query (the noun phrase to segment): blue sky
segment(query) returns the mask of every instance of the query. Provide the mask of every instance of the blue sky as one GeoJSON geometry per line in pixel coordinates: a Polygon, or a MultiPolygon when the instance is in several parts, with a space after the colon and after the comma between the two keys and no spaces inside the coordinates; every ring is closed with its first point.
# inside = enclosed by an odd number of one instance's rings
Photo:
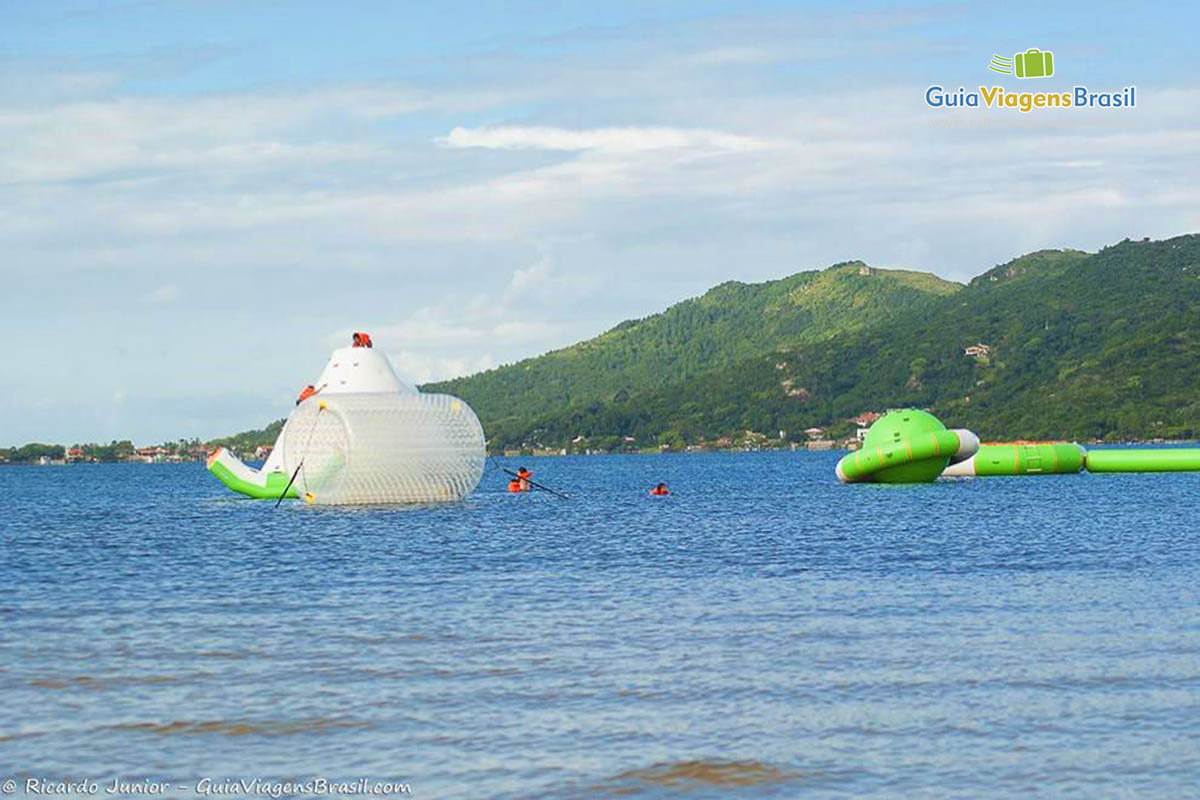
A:
{"type": "Polygon", "coordinates": [[[1068,246],[1091,250],[1124,238],[1200,232],[1200,88],[1196,76],[1196,7],[1175,4],[605,3],[256,3],[254,2],[0,3],[0,274],[5,286],[0,336],[9,355],[0,392],[0,444],[215,436],[263,424],[288,412],[294,396],[353,329],[370,330],[403,375],[416,382],[473,372],[571,343],[729,280],[758,281],[853,258],[964,279],[1030,249],[1068,246]],[[929,84],[1021,90],[1138,89],[1138,108],[1063,115],[934,111],[923,104],[929,84]],[[1030,47],[1053,50],[1057,75],[1035,84],[987,71],[988,59],[1030,47]]]}

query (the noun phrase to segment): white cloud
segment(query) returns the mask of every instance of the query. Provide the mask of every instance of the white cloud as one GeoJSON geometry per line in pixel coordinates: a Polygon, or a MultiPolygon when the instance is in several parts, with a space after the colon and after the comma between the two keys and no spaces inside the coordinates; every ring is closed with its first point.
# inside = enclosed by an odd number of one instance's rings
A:
{"type": "Polygon", "coordinates": [[[434,139],[440,146],[451,148],[530,149],[569,151],[594,150],[621,153],[661,150],[749,151],[765,148],[767,143],[752,137],[710,130],[661,127],[611,127],[575,130],[555,127],[539,127],[499,126],[474,129],[454,127],[447,136],[434,139]]]}
{"type": "Polygon", "coordinates": [[[725,67],[733,65],[751,65],[772,63],[787,59],[790,55],[794,57],[795,53],[781,52],[777,49],[751,46],[728,46],[709,49],[688,56],[686,61],[694,65],[709,67],[725,67]]]}
{"type": "MultiPolygon", "coordinates": [[[[540,350],[546,342],[567,343],[570,325],[535,319],[511,319],[512,309],[493,308],[484,316],[474,315],[465,309],[424,307],[399,322],[365,326],[377,346],[385,349],[397,372],[404,380],[417,384],[453,378],[492,368],[521,354],[540,350]]],[[[343,346],[349,339],[349,331],[340,330],[327,337],[332,346],[343,346]]]]}
{"type": "Polygon", "coordinates": [[[508,96],[465,93],[440,95],[417,91],[372,87],[344,87],[289,93],[245,93],[176,98],[130,96],[99,100],[75,100],[42,107],[0,106],[0,138],[9,144],[0,151],[0,181],[32,183],[106,179],[126,171],[141,175],[186,170],[211,176],[233,169],[253,173],[283,166],[299,169],[346,161],[379,158],[381,145],[372,140],[372,124],[391,117],[434,111],[468,111],[499,102],[508,96]],[[356,136],[332,138],[327,131],[331,126],[358,124],[356,136]]]}
{"type": "Polygon", "coordinates": [[[474,357],[451,357],[432,355],[421,350],[388,351],[389,358],[398,375],[412,385],[419,385],[475,373],[496,367],[498,363],[487,351],[474,357]]]}
{"type": "Polygon", "coordinates": [[[175,302],[179,297],[180,292],[177,286],[173,285],[165,285],[157,288],[150,293],[148,299],[152,302],[158,304],[165,304],[175,302]]]}
{"type": "MultiPolygon", "coordinates": [[[[385,347],[399,374],[407,380],[422,383],[453,378],[494,367],[548,349],[560,347],[596,332],[574,313],[575,303],[601,284],[588,274],[565,274],[555,268],[555,244],[544,242],[535,245],[536,258],[513,270],[502,290],[492,293],[461,285],[456,302],[445,302],[419,307],[398,321],[383,320],[365,325],[377,347],[385,347]]],[[[345,346],[353,330],[340,327],[325,338],[331,347],[345,346]]]]}

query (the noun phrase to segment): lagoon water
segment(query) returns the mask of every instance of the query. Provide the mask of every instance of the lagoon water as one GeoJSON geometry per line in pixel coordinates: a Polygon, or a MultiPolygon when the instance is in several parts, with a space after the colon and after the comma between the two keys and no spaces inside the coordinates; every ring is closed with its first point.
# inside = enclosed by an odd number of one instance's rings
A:
{"type": "Polygon", "coordinates": [[[504,494],[505,475],[492,469],[477,494],[461,505],[432,508],[328,509],[236,499],[197,464],[0,468],[0,777],[162,779],[173,796],[191,797],[198,779],[388,779],[408,784],[415,798],[597,797],[1195,797],[1200,779],[1200,475],[1099,475],[951,480],[920,487],[837,486],[834,452],[529,459],[536,478],[573,496],[504,494]],[[670,498],[645,495],[658,479],[672,484],[670,498]]]}

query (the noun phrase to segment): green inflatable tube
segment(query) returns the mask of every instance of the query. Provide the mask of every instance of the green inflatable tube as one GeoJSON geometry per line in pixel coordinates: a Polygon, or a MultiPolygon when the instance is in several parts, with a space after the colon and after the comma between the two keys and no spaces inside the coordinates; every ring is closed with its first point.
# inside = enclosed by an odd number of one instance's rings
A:
{"type": "Polygon", "coordinates": [[[927,412],[910,409],[889,412],[875,422],[867,433],[861,448],[843,457],[836,467],[837,478],[842,482],[918,483],[934,481],[954,458],[967,458],[978,446],[978,440],[972,432],[963,430],[947,430],[941,421],[927,412]]]}
{"type": "Polygon", "coordinates": [[[235,457],[222,446],[208,456],[207,469],[231,490],[255,499],[278,500],[286,489],[286,498],[298,498],[298,488],[294,485],[288,488],[289,476],[281,471],[269,471],[255,470],[247,466],[235,457]]]}
{"type": "Polygon", "coordinates": [[[950,465],[942,474],[953,477],[974,476],[998,476],[1079,473],[1084,467],[1086,452],[1079,444],[1058,442],[1014,442],[982,444],[975,455],[959,463],[950,465]]]}
{"type": "Polygon", "coordinates": [[[1146,449],[1124,449],[1092,450],[1088,452],[1086,459],[1086,467],[1089,472],[1102,473],[1200,471],[1200,449],[1192,448],[1148,448],[1146,449]]]}

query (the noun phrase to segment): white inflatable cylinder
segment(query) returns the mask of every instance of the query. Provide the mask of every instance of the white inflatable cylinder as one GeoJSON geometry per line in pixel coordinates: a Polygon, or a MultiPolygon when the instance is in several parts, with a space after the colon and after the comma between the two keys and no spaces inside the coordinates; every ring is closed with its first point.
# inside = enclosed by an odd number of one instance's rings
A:
{"type": "Polygon", "coordinates": [[[298,406],[288,420],[283,443],[283,468],[289,476],[299,467],[295,483],[301,498],[320,504],[421,503],[461,500],[476,488],[483,473],[485,458],[484,432],[475,414],[465,402],[451,396],[408,392],[321,393],[298,406]]]}

